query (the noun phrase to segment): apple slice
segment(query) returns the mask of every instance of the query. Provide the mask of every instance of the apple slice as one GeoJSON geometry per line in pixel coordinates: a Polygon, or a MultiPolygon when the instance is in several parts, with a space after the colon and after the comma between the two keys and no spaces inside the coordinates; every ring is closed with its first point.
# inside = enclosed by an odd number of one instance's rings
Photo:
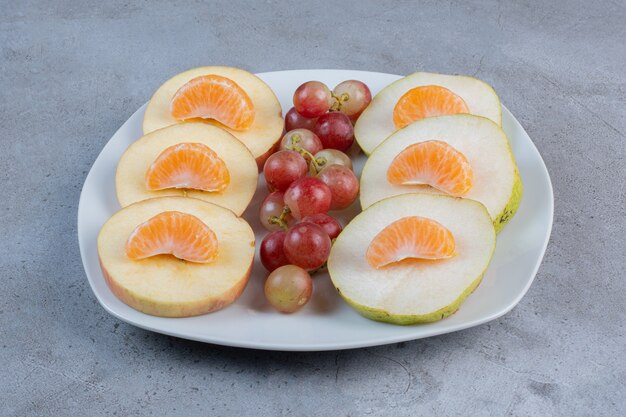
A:
{"type": "MultiPolygon", "coordinates": [[[[488,266],[495,248],[495,231],[486,207],[476,201],[440,195],[418,194],[404,194],[379,201],[358,215],[347,225],[334,243],[328,261],[328,268],[333,284],[344,299],[361,314],[370,319],[403,325],[436,321],[446,317],[455,312],[468,295],[478,286],[488,266]],[[412,246],[402,231],[392,230],[399,243],[398,253],[407,255],[406,248],[432,243],[433,233],[441,229],[450,234],[454,244],[452,256],[441,256],[437,259],[409,259],[398,257],[399,261],[376,268],[370,264],[370,248],[387,229],[415,217],[421,218],[421,223],[431,228],[437,224],[437,229],[413,233],[416,240],[412,246]],[[430,240],[424,240],[424,233],[430,234],[430,240]]],[[[394,251],[392,238],[386,248],[394,251]]],[[[415,251],[408,256],[424,257],[415,251]]],[[[415,230],[405,230],[408,236],[415,230]]]]}
{"type": "Polygon", "coordinates": [[[122,207],[146,199],[167,196],[188,196],[214,203],[232,210],[236,215],[241,215],[250,202],[256,190],[258,179],[258,171],[254,157],[242,143],[224,129],[204,123],[191,122],[170,126],[147,134],[129,146],[119,161],[116,176],[116,187],[118,199],[122,207]],[[225,171],[229,177],[229,182],[218,189],[222,191],[208,191],[190,188],[168,188],[157,190],[149,190],[146,181],[146,175],[156,161],[166,150],[181,143],[200,144],[209,148],[208,152],[213,152],[226,167],[225,171]]]}
{"type": "Polygon", "coordinates": [[[178,91],[190,81],[203,76],[212,76],[224,77],[244,92],[252,103],[254,115],[252,124],[243,130],[230,129],[223,124],[213,119],[203,119],[199,118],[189,119],[191,121],[201,121],[208,124],[216,125],[227,130],[245,144],[256,160],[260,170],[269,155],[275,151],[283,133],[284,123],[281,106],[277,98],[269,86],[257,76],[244,70],[230,67],[216,66],[209,66],[192,69],[177,75],[168,80],[155,92],[146,109],[143,122],[143,128],[144,134],[175,124],[187,122],[173,117],[171,111],[171,104],[178,91]]]}
{"type": "MultiPolygon", "coordinates": [[[[415,144],[439,142],[449,146],[462,156],[461,160],[472,172],[472,183],[469,191],[465,191],[462,196],[483,203],[494,220],[495,227],[498,232],[515,214],[521,202],[523,186],[508,140],[501,127],[490,120],[482,117],[462,114],[427,118],[411,124],[393,134],[378,146],[368,159],[362,171],[360,183],[360,199],[363,210],[381,199],[400,194],[420,192],[425,193],[446,194],[445,188],[421,184],[417,182],[400,184],[390,182],[390,167],[395,160],[415,144]]],[[[444,171],[438,175],[447,175],[444,171]]]]}
{"type": "Polygon", "coordinates": [[[98,253],[104,277],[112,292],[124,303],[147,314],[166,317],[185,317],[203,314],[220,309],[230,304],[239,297],[246,285],[254,257],[255,245],[254,233],[248,223],[227,209],[194,198],[174,197],[163,197],[138,202],[120,210],[109,219],[101,229],[97,242],[98,253]],[[217,257],[207,263],[188,262],[171,255],[158,255],[136,260],[128,257],[126,251],[126,242],[138,226],[163,213],[173,211],[194,216],[213,232],[217,241],[217,257]]]}
{"type": "Polygon", "coordinates": [[[415,100],[417,108],[413,108],[414,112],[418,110],[423,115],[441,115],[461,113],[466,113],[486,117],[501,126],[501,107],[499,98],[491,86],[480,80],[472,77],[421,72],[416,72],[392,83],[379,92],[357,120],[354,130],[356,140],[364,152],[369,155],[377,145],[398,129],[398,114],[396,107],[407,100],[415,100]],[[433,98],[433,90],[439,91],[433,98]],[[428,106],[437,106],[441,108],[428,108],[428,106]],[[415,91],[421,89],[425,91],[415,91]]]}

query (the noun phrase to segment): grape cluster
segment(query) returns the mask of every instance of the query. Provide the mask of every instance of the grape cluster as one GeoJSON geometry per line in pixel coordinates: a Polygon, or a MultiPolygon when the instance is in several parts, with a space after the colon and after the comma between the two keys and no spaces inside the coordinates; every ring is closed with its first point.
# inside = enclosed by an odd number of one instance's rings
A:
{"type": "Polygon", "coordinates": [[[347,208],[353,203],[359,193],[359,182],[352,169],[352,162],[346,152],[354,142],[353,124],[371,101],[370,89],[363,83],[353,79],[338,84],[332,92],[324,83],[316,81],[306,82],[296,89],[293,98],[294,107],[287,112],[285,119],[287,133],[283,137],[278,151],[270,156],[265,163],[263,171],[270,193],[260,205],[260,222],[270,233],[263,239],[260,249],[261,262],[270,273],[265,285],[265,294],[269,302],[280,312],[295,312],[307,303],[312,293],[311,273],[324,266],[330,253],[332,242],[342,230],[342,225],[327,212],[347,208]]]}
{"type": "Polygon", "coordinates": [[[286,130],[290,131],[294,129],[308,129],[316,134],[325,149],[335,149],[341,151],[345,151],[353,144],[354,138],[352,125],[371,101],[371,93],[367,85],[360,81],[354,80],[347,80],[337,85],[332,92],[325,84],[317,81],[309,81],[298,87],[293,96],[294,107],[288,111],[285,118],[286,130]]]}

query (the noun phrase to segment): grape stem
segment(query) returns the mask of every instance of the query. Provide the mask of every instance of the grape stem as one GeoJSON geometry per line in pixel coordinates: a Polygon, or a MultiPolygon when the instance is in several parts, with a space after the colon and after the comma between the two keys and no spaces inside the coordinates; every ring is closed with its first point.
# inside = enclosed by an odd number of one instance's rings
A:
{"type": "Polygon", "coordinates": [[[290,210],[288,206],[284,206],[283,211],[282,211],[280,216],[270,216],[268,220],[269,225],[270,224],[275,224],[279,226],[284,230],[288,230],[289,227],[286,220],[287,215],[289,215],[291,211],[290,210]]]}
{"type": "Polygon", "coordinates": [[[349,95],[346,93],[344,93],[339,96],[338,96],[333,92],[331,90],[331,96],[334,100],[334,101],[329,110],[332,111],[340,111],[342,106],[344,102],[349,101],[349,95]]]}
{"type": "Polygon", "coordinates": [[[316,174],[320,172],[323,167],[327,162],[327,159],[324,157],[320,157],[316,158],[312,153],[297,144],[302,140],[299,134],[295,134],[291,136],[292,144],[292,149],[297,152],[301,154],[306,160],[307,156],[311,161],[315,170],[316,174]]]}

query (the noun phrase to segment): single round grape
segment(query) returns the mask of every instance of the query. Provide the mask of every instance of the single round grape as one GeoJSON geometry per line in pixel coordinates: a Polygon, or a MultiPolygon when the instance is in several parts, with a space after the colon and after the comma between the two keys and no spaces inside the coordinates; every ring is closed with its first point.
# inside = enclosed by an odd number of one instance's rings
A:
{"type": "MultiPolygon", "coordinates": [[[[272,217],[279,218],[281,215],[285,207],[284,198],[284,192],[276,191],[269,194],[263,201],[260,207],[259,216],[261,224],[269,231],[283,230],[283,228],[280,224],[269,222],[272,217]]],[[[284,221],[287,226],[291,226],[296,221],[290,213],[285,216],[284,221]]]]}
{"type": "Polygon", "coordinates": [[[324,83],[317,81],[309,81],[299,86],[294,93],[293,100],[294,107],[299,114],[308,118],[313,118],[321,116],[330,109],[332,102],[332,98],[330,90],[324,83]]]}
{"type": "Polygon", "coordinates": [[[284,313],[291,313],[295,312],[307,304],[311,297],[312,291],[312,279],[306,270],[294,265],[284,265],[270,273],[265,283],[264,289],[265,295],[270,304],[277,310],[284,313]]]}
{"type": "MultiPolygon", "coordinates": [[[[322,150],[323,146],[319,138],[312,131],[305,129],[295,129],[286,133],[283,137],[280,143],[280,150],[294,150],[299,152],[299,149],[303,149],[312,154],[314,154],[322,150]]],[[[306,161],[310,161],[310,157],[306,155],[303,155],[306,161]]]]}
{"type": "Polygon", "coordinates": [[[348,100],[342,101],[340,111],[352,118],[356,119],[369,104],[372,99],[371,93],[367,85],[360,81],[356,80],[346,80],[336,86],[333,91],[335,95],[341,98],[344,97],[348,100]]]}
{"type": "MultiPolygon", "coordinates": [[[[335,165],[340,165],[345,166],[350,169],[353,169],[351,158],[347,155],[339,150],[333,149],[324,149],[314,155],[318,166],[320,171],[326,166],[335,165]]],[[[309,172],[313,175],[316,175],[318,171],[313,164],[310,164],[310,168],[309,172]]]]}
{"type": "Polygon", "coordinates": [[[305,176],[308,170],[308,165],[306,161],[298,152],[287,150],[282,150],[271,155],[266,161],[264,165],[264,172],[267,183],[271,190],[284,191],[296,180],[305,176]]]}
{"type": "Polygon", "coordinates": [[[333,217],[327,214],[323,213],[317,213],[319,214],[309,215],[302,219],[302,222],[308,222],[316,224],[324,229],[324,230],[328,235],[331,239],[335,239],[339,235],[342,230],[342,227],[338,221],[333,217]]]}
{"type": "Polygon", "coordinates": [[[293,107],[285,114],[285,128],[288,132],[294,129],[302,128],[312,130],[315,125],[317,118],[308,118],[301,115],[293,107]]]}
{"type": "Polygon", "coordinates": [[[338,149],[336,150],[345,151],[351,146],[354,141],[354,135],[352,123],[351,123],[349,118],[342,112],[330,112],[319,117],[314,129],[314,133],[318,136],[325,148],[338,149]]]}
{"type": "Polygon", "coordinates": [[[309,271],[319,268],[327,261],[331,248],[331,241],[326,231],[320,226],[316,224],[308,222],[299,222],[287,231],[284,241],[283,249],[289,262],[302,268],[309,271]]]}
{"type": "Polygon", "coordinates": [[[304,177],[293,182],[285,192],[284,196],[284,200],[294,217],[299,220],[308,215],[319,213],[325,213],[330,209],[332,196],[331,191],[327,185],[322,180],[312,177],[304,177]]]}
{"type": "Polygon", "coordinates": [[[331,191],[332,196],[331,205],[331,210],[338,210],[346,208],[351,205],[358,195],[359,189],[359,182],[353,171],[344,166],[338,165],[329,165],[320,171],[317,177],[327,185],[331,191]]]}
{"type": "Polygon", "coordinates": [[[283,249],[286,232],[282,230],[272,232],[266,235],[262,241],[260,247],[260,258],[263,265],[268,271],[272,271],[279,267],[289,264],[283,249]]]}

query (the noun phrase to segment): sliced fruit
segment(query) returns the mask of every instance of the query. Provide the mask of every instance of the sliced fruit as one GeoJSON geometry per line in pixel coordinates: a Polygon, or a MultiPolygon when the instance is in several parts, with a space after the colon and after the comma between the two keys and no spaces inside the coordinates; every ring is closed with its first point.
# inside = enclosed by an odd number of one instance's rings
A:
{"type": "Polygon", "coordinates": [[[129,237],[126,243],[126,255],[131,259],[141,259],[164,254],[170,254],[180,259],[192,262],[205,263],[212,262],[217,257],[218,249],[218,243],[214,232],[205,224],[195,216],[177,211],[167,211],[158,214],[145,222],[138,225],[129,237]]]}
{"type": "Polygon", "coordinates": [[[192,69],[177,75],[165,82],[154,94],[147,106],[144,117],[143,124],[144,134],[175,124],[182,123],[171,114],[171,106],[172,100],[181,87],[196,78],[206,76],[219,76],[229,79],[243,90],[251,102],[254,110],[254,120],[246,130],[238,130],[212,119],[189,119],[191,120],[219,126],[227,130],[245,144],[256,159],[259,170],[263,165],[264,161],[275,149],[282,136],[284,124],[280,103],[270,87],[258,77],[244,70],[230,67],[211,66],[192,69]]]}
{"type": "Polygon", "coordinates": [[[431,140],[410,145],[401,151],[392,161],[387,171],[387,178],[390,183],[396,185],[404,185],[427,184],[441,191],[454,196],[463,196],[471,189],[473,182],[473,172],[471,166],[463,154],[447,143],[440,141],[431,140]]]}
{"type": "Polygon", "coordinates": [[[361,175],[360,190],[360,198],[362,209],[367,208],[375,202],[394,195],[418,192],[440,194],[444,192],[428,185],[421,185],[418,181],[413,184],[392,184],[388,179],[387,173],[397,156],[412,145],[435,140],[446,143],[464,156],[472,170],[472,186],[463,196],[483,203],[492,216],[497,232],[513,217],[521,201],[523,186],[506,136],[500,127],[486,118],[465,114],[428,118],[415,122],[393,134],[372,153],[366,162],[361,175]]]}
{"type": "Polygon", "coordinates": [[[230,182],[230,175],[225,163],[217,154],[206,145],[199,143],[182,143],[166,148],[151,165],[146,174],[146,187],[150,190],[160,190],[170,188],[184,188],[215,192],[224,190],[230,182]]]}
{"type": "Polygon", "coordinates": [[[252,124],[255,117],[254,103],[241,87],[231,79],[217,75],[204,75],[192,79],[178,89],[171,101],[171,114],[174,119],[181,120],[186,120],[194,118],[213,119],[231,129],[238,130],[247,130],[252,124]]]}
{"type": "Polygon", "coordinates": [[[448,89],[440,86],[433,85],[414,87],[404,94],[398,101],[393,111],[393,119],[394,123],[397,128],[402,128],[415,121],[428,117],[465,113],[469,113],[469,109],[463,99],[448,89]]]}
{"type": "MultiPolygon", "coordinates": [[[[412,324],[440,320],[455,312],[468,295],[478,286],[487,268],[495,248],[495,231],[490,217],[484,206],[476,201],[445,196],[413,193],[396,196],[379,201],[358,215],[346,226],[333,245],[328,261],[328,268],[333,284],[344,299],[361,314],[370,319],[398,324],[412,324]],[[367,262],[367,252],[371,242],[390,225],[399,220],[416,216],[436,222],[453,235],[455,244],[455,256],[448,259],[432,260],[413,260],[396,262],[377,269],[367,262]]],[[[448,248],[441,252],[447,254],[448,248]]]]}
{"type": "Polygon", "coordinates": [[[149,198],[168,196],[188,196],[214,203],[227,208],[239,215],[246,209],[256,190],[258,178],[258,170],[254,158],[246,147],[226,130],[199,121],[170,126],[150,133],[131,144],[122,156],[118,164],[116,176],[117,197],[122,207],[149,198]],[[158,184],[177,187],[187,185],[194,188],[166,188],[158,190],[152,190],[147,187],[158,184]],[[213,191],[195,189],[199,182],[210,188],[209,182],[218,187],[213,191]],[[199,154],[194,151],[187,153],[190,148],[203,150],[199,154]],[[228,186],[222,188],[227,181],[228,186]],[[211,152],[206,152],[207,146],[211,152]],[[181,148],[176,147],[183,144],[181,148]],[[211,151],[217,158],[213,157],[211,151]]]}
{"type": "Polygon", "coordinates": [[[265,282],[264,289],[265,295],[269,303],[277,310],[283,313],[293,313],[299,310],[307,304],[311,297],[313,286],[312,279],[307,271],[295,265],[285,265],[276,269],[270,273],[265,282]]]}
{"type": "Polygon", "coordinates": [[[376,235],[367,248],[366,255],[367,262],[376,269],[407,259],[425,259],[434,260],[451,258],[455,253],[455,241],[451,232],[446,228],[434,220],[416,216],[408,216],[395,221],[386,227],[376,235]]]}
{"type": "Polygon", "coordinates": [[[145,313],[165,317],[182,317],[198,315],[220,309],[230,304],[241,294],[248,280],[255,250],[254,234],[249,224],[229,210],[194,198],[174,197],[163,197],[138,202],[120,210],[107,221],[99,233],[97,244],[101,267],[108,286],[119,299],[130,306],[145,313]],[[178,212],[195,217],[213,232],[219,246],[215,259],[208,263],[188,262],[170,255],[157,255],[142,259],[131,259],[126,254],[126,242],[136,227],[165,212],[178,212]]]}
{"type": "MultiPolygon", "coordinates": [[[[470,114],[486,117],[501,126],[501,107],[499,99],[494,90],[486,83],[473,77],[437,74],[433,73],[418,72],[400,79],[381,90],[374,98],[358,119],[354,129],[355,138],[365,153],[370,154],[381,142],[398,129],[394,121],[394,110],[403,96],[417,87],[439,87],[437,96],[441,96],[444,89],[449,91],[464,102],[470,114]]],[[[437,99],[438,107],[447,107],[444,103],[455,102],[454,97],[447,95],[445,100],[437,99]]],[[[417,90],[409,96],[408,103],[401,106],[409,108],[408,104],[413,102],[413,94],[422,95],[425,90],[417,90]]],[[[459,102],[452,107],[458,110],[462,107],[459,102]]]]}

